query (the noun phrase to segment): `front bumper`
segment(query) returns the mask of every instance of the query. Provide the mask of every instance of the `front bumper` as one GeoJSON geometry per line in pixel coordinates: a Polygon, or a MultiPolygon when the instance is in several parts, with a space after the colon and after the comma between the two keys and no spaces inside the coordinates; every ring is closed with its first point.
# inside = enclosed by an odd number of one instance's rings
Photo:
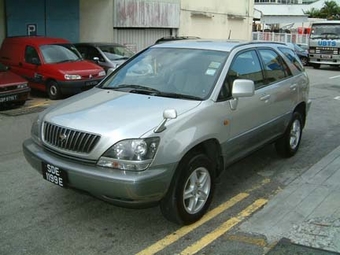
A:
{"type": "Polygon", "coordinates": [[[154,204],[162,199],[166,193],[171,181],[176,166],[173,164],[155,168],[151,168],[141,172],[134,172],[124,171],[100,167],[96,165],[73,160],[56,155],[49,151],[34,143],[32,139],[27,139],[23,144],[23,151],[26,159],[32,167],[42,174],[42,162],[48,163],[58,167],[66,172],[68,181],[67,186],[89,192],[93,195],[114,204],[126,207],[143,207],[154,204]]]}
{"type": "Polygon", "coordinates": [[[11,90],[3,92],[0,92],[0,104],[20,102],[25,101],[28,99],[29,91],[30,93],[30,88],[24,88],[26,89],[15,90],[11,90]]]}
{"type": "Polygon", "coordinates": [[[86,80],[79,80],[71,81],[73,80],[67,81],[58,81],[59,86],[61,90],[62,94],[68,95],[69,94],[75,94],[80,93],[84,91],[88,90],[99,84],[104,77],[104,76],[101,78],[92,79],[86,80]]]}

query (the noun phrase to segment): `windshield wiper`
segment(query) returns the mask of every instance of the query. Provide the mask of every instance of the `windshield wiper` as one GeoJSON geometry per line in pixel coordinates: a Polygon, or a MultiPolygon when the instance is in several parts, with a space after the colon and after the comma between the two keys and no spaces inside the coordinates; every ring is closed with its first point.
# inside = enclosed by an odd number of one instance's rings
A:
{"type": "Polygon", "coordinates": [[[184,99],[197,100],[202,101],[202,98],[195,96],[185,94],[181,94],[168,92],[160,92],[160,93],[155,96],[157,96],[173,98],[184,99]]]}
{"type": "Polygon", "coordinates": [[[59,64],[60,63],[73,62],[74,60],[67,59],[65,60],[64,60],[57,62],[59,64]]]}
{"type": "Polygon", "coordinates": [[[140,93],[144,94],[153,95],[161,93],[159,90],[152,88],[144,86],[131,84],[123,84],[116,87],[112,87],[109,89],[119,90],[131,93],[140,93]]]}

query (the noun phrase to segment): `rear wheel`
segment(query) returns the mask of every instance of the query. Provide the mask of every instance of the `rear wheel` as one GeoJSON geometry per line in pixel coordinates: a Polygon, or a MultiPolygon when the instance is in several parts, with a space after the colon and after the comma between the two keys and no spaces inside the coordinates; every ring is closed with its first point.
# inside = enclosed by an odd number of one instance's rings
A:
{"type": "Polygon", "coordinates": [[[298,150],[301,141],[303,125],[302,118],[301,114],[298,112],[294,112],[292,118],[288,127],[283,137],[280,138],[275,144],[276,149],[279,155],[283,156],[284,157],[290,157],[294,155],[295,155],[298,150]]]}
{"type": "Polygon", "coordinates": [[[56,81],[52,80],[50,80],[49,82],[48,80],[47,87],[47,92],[50,99],[55,100],[61,98],[62,93],[61,93],[59,85],[56,81]]]}
{"type": "Polygon", "coordinates": [[[204,154],[199,153],[197,154],[190,154],[183,159],[180,164],[171,186],[165,198],[161,202],[160,206],[162,213],[168,220],[178,224],[183,224],[185,225],[190,224],[200,219],[205,213],[209,207],[212,199],[215,188],[215,169],[213,169],[210,159],[204,154]]]}
{"type": "Polygon", "coordinates": [[[303,65],[306,66],[307,66],[308,62],[308,58],[304,57],[301,57],[300,59],[303,65]]]}

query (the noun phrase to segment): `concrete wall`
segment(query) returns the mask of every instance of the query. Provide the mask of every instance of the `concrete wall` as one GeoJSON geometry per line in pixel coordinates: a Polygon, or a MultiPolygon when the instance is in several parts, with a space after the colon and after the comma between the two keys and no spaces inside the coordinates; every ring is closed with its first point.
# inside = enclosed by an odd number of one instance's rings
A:
{"type": "Polygon", "coordinates": [[[181,0],[181,7],[180,28],[177,34],[181,35],[198,36],[202,38],[213,39],[235,39],[250,40],[251,38],[253,16],[254,0],[238,0],[237,2],[234,0],[215,0],[211,1],[201,0],[181,0]]]}
{"type": "Polygon", "coordinates": [[[97,1],[89,0],[80,0],[80,42],[113,42],[113,0],[101,0],[97,1]]]}
{"type": "Polygon", "coordinates": [[[4,0],[0,0],[0,43],[2,42],[6,35],[5,28],[5,21],[4,0]]]}

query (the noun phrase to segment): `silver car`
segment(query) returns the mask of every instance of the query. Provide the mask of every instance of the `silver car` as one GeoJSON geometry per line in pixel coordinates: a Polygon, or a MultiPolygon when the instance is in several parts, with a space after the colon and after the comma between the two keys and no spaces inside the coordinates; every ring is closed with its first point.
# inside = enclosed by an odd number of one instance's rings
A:
{"type": "Polygon", "coordinates": [[[26,160],[48,181],[59,186],[84,190],[99,198],[121,206],[132,207],[141,207],[159,204],[163,214],[168,220],[180,224],[190,224],[200,219],[206,212],[212,200],[217,178],[227,166],[267,144],[274,142],[278,153],[284,157],[291,157],[298,151],[308,111],[311,103],[309,99],[309,79],[296,53],[284,44],[266,42],[227,42],[196,40],[184,40],[154,45],[136,55],[122,65],[93,89],[67,99],[41,113],[32,126],[32,136],[22,144],[26,160]]]}
{"type": "Polygon", "coordinates": [[[105,72],[116,68],[124,62],[135,54],[135,53],[125,46],[117,43],[90,42],[86,43],[85,42],[81,43],[76,43],[74,44],[77,49],[81,54],[83,58],[96,63],[105,69],[105,72]]]}

